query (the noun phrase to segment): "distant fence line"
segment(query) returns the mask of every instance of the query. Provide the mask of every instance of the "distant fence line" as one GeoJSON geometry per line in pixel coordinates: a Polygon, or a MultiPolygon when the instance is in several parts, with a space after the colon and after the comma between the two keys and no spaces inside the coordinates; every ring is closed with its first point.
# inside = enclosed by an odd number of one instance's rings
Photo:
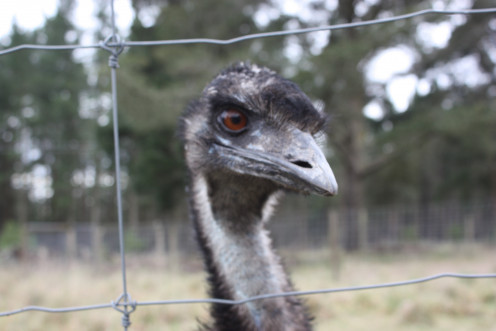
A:
{"type": "MultiPolygon", "coordinates": [[[[331,210],[326,214],[325,210],[296,212],[290,210],[284,214],[276,215],[269,225],[275,245],[279,249],[294,249],[317,250],[325,249],[338,250],[346,249],[346,243],[350,240],[358,241],[358,249],[365,250],[392,249],[422,242],[438,243],[443,242],[473,242],[496,243],[496,205],[489,201],[461,205],[454,202],[433,205],[425,208],[419,208],[412,206],[395,206],[359,210],[351,212],[344,210],[331,210]],[[358,231],[352,233],[358,238],[347,238],[346,223],[355,221],[358,225],[358,231]]],[[[59,257],[86,259],[104,259],[107,255],[119,254],[119,237],[115,226],[96,223],[61,223],[29,222],[24,230],[21,251],[40,258],[59,257]]],[[[181,219],[165,219],[141,222],[138,226],[129,226],[125,234],[126,251],[136,253],[156,254],[156,256],[197,254],[196,244],[189,220],[185,217],[181,219]]]]}

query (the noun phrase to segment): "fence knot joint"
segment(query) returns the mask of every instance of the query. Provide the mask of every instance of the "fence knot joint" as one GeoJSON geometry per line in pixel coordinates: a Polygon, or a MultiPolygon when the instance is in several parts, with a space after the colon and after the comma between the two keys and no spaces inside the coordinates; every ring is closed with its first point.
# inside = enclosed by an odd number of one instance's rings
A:
{"type": "Polygon", "coordinates": [[[116,69],[119,68],[118,59],[119,55],[123,52],[124,48],[124,43],[120,38],[118,35],[113,34],[109,36],[103,41],[100,41],[99,46],[103,49],[111,53],[109,57],[109,67],[116,69]]]}
{"type": "Polygon", "coordinates": [[[122,325],[126,330],[131,324],[130,319],[129,317],[131,313],[135,311],[137,306],[137,302],[133,300],[132,299],[130,295],[126,293],[122,293],[116,301],[111,301],[112,307],[114,309],[122,314],[122,325]],[[119,308],[122,307],[124,308],[119,308]]]}

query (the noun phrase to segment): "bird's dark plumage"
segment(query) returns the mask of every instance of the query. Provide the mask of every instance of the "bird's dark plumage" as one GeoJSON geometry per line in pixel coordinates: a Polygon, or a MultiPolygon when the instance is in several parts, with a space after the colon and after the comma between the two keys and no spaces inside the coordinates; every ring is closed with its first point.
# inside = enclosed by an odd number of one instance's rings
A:
{"type": "MultiPolygon", "coordinates": [[[[199,244],[203,252],[212,297],[238,300],[262,294],[292,291],[292,286],[271,246],[271,241],[264,227],[270,215],[278,194],[281,190],[332,195],[337,192],[337,186],[331,169],[314,138],[322,129],[327,120],[324,113],[316,109],[306,95],[292,82],[281,77],[269,69],[246,63],[238,63],[224,70],[207,85],[199,99],[191,103],[181,119],[180,130],[184,144],[186,161],[190,177],[190,208],[199,244]]],[[[299,331],[311,329],[307,313],[297,298],[288,297],[258,301],[236,306],[224,305],[213,305],[211,311],[213,320],[206,330],[278,330],[299,331]]]]}

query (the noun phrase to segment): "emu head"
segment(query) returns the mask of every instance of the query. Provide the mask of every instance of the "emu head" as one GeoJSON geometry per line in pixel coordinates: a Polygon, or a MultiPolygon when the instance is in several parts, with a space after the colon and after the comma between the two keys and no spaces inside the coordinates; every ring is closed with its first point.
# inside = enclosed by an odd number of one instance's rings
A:
{"type": "Polygon", "coordinates": [[[182,119],[182,134],[185,146],[186,161],[191,175],[222,173],[228,178],[239,176],[253,179],[253,182],[263,182],[265,187],[269,186],[276,190],[281,189],[306,193],[314,193],[324,195],[335,195],[338,188],[334,175],[323,153],[316,140],[326,122],[326,116],[314,107],[312,103],[296,84],[281,77],[269,69],[245,63],[239,63],[224,70],[207,85],[200,98],[190,104],[182,119]]]}

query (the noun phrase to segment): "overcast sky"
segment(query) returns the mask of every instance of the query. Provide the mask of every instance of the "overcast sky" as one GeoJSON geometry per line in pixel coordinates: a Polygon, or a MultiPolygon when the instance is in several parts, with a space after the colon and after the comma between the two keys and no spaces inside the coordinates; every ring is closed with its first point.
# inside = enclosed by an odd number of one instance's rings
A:
{"type": "MultiPolygon", "coordinates": [[[[5,37],[9,32],[14,20],[22,28],[28,30],[32,30],[43,25],[45,18],[53,16],[56,12],[58,0],[17,0],[13,1],[0,1],[0,38],[5,37]]],[[[74,12],[73,22],[80,30],[90,30],[96,27],[95,14],[95,0],[77,0],[74,12]]],[[[116,16],[117,25],[124,33],[128,30],[133,18],[133,11],[129,0],[115,0],[116,16]]]]}

